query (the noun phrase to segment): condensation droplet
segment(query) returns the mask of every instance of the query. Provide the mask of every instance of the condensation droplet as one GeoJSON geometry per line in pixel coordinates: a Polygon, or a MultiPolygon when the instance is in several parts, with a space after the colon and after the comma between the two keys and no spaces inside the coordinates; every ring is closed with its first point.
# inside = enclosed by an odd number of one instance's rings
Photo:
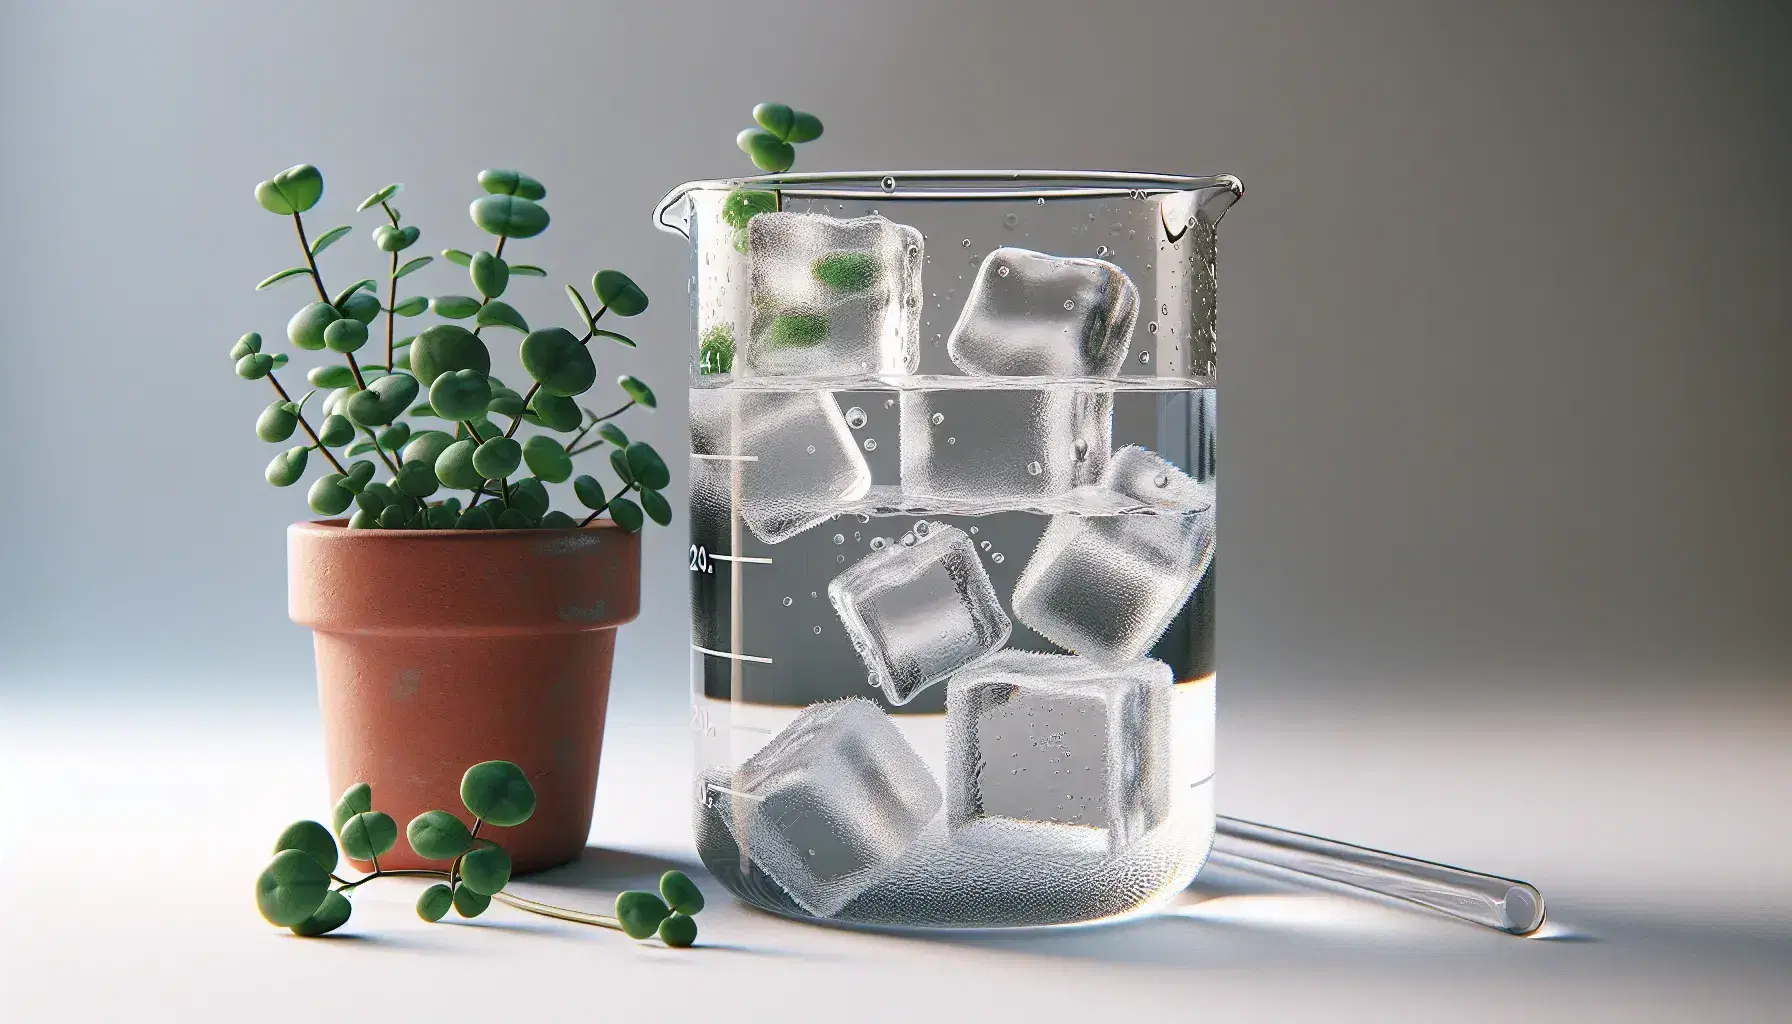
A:
{"type": "Polygon", "coordinates": [[[856,406],[849,409],[845,415],[846,421],[851,428],[855,429],[862,428],[866,423],[868,419],[867,415],[862,408],[856,406]]]}
{"type": "Polygon", "coordinates": [[[782,599],[782,603],[785,607],[789,607],[793,605],[793,598],[789,596],[786,596],[782,599]]]}
{"type": "Polygon", "coordinates": [[[1010,268],[1004,265],[1002,266],[998,266],[997,271],[998,276],[1006,278],[1010,273],[1010,268]]]}
{"type": "Polygon", "coordinates": [[[1073,447],[1076,460],[1080,462],[1085,461],[1087,456],[1089,445],[1087,440],[1080,439],[1075,442],[1073,447]]]}
{"type": "Polygon", "coordinates": [[[1072,310],[1074,307],[1074,301],[1068,299],[1063,302],[1063,308],[1066,310],[1072,310]]]}
{"type": "Polygon", "coordinates": [[[1148,324],[1148,332],[1154,334],[1158,332],[1158,322],[1153,321],[1148,324]]]}
{"type": "Polygon", "coordinates": [[[913,546],[916,541],[914,534],[906,532],[900,537],[900,544],[904,546],[913,546]]]}
{"type": "Polygon", "coordinates": [[[1156,487],[1161,488],[1166,488],[1169,484],[1170,480],[1168,475],[1160,473],[1154,477],[1153,482],[1156,487]]]}
{"type": "Polygon", "coordinates": [[[1110,255],[1111,251],[1105,244],[1098,247],[1096,254],[1098,258],[1110,255]]]}
{"type": "Polygon", "coordinates": [[[911,245],[907,247],[907,255],[911,258],[918,256],[921,252],[920,246],[911,245]]]}
{"type": "Polygon", "coordinates": [[[822,631],[822,627],[818,625],[813,628],[813,634],[819,635],[822,631]]]}
{"type": "Polygon", "coordinates": [[[1002,563],[1004,560],[1004,556],[1001,552],[996,552],[991,555],[992,561],[998,564],[1002,563]]]}
{"type": "Polygon", "coordinates": [[[1039,197],[1037,200],[1037,205],[1045,205],[1046,201],[1044,197],[1039,197]]]}
{"type": "Polygon", "coordinates": [[[944,417],[942,413],[938,412],[934,412],[930,417],[930,422],[935,425],[943,424],[944,417]]]}
{"type": "Polygon", "coordinates": [[[1038,461],[1032,461],[1027,464],[1026,468],[1029,475],[1033,476],[1037,476],[1041,474],[1043,467],[1038,461]]]}
{"type": "Polygon", "coordinates": [[[1139,354],[1139,362],[1142,364],[1149,364],[1151,359],[1149,351],[1141,351],[1139,354]]]}
{"type": "MultiPolygon", "coordinates": [[[[843,554],[837,556],[837,562],[842,564],[845,560],[845,556],[843,554]]],[[[817,630],[819,633],[819,626],[817,630]]]]}
{"type": "Polygon", "coordinates": [[[979,527],[973,525],[969,529],[969,534],[976,535],[979,531],[979,527]]]}
{"type": "Polygon", "coordinates": [[[887,546],[888,540],[880,535],[871,539],[869,543],[870,549],[874,551],[882,550],[887,546]]]}
{"type": "Polygon", "coordinates": [[[844,538],[843,534],[837,533],[833,536],[833,544],[840,545],[844,543],[844,538]]]}
{"type": "Polygon", "coordinates": [[[1160,307],[1160,311],[1161,315],[1166,316],[1168,315],[1168,311],[1167,304],[1162,304],[1160,307]]]}
{"type": "Polygon", "coordinates": [[[985,540],[980,543],[981,550],[988,551],[991,547],[991,541],[985,540]]]}
{"type": "Polygon", "coordinates": [[[1018,215],[1011,213],[1004,215],[1003,221],[1004,225],[1009,228],[1015,227],[1018,222],[1018,215]]]}
{"type": "Polygon", "coordinates": [[[947,443],[950,445],[956,445],[956,437],[947,437],[947,443]]]}
{"type": "Polygon", "coordinates": [[[815,446],[811,445],[807,447],[807,454],[814,455],[817,450],[815,446]]]}
{"type": "Polygon", "coordinates": [[[896,179],[892,176],[884,176],[881,182],[882,190],[887,193],[895,191],[897,184],[896,179]]]}
{"type": "Polygon", "coordinates": [[[866,438],[862,445],[866,451],[874,451],[877,447],[877,442],[875,438],[866,438]]]}
{"type": "Polygon", "coordinates": [[[968,238],[964,238],[961,242],[961,247],[968,248],[972,245],[972,240],[968,238]]]}
{"type": "Polygon", "coordinates": [[[887,398],[884,403],[885,409],[893,408],[895,404],[895,398],[887,398]]]}

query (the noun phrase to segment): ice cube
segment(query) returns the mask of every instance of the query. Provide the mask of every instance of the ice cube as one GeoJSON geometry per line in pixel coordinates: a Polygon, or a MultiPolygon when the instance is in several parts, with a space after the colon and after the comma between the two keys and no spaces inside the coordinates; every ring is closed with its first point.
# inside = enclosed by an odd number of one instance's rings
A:
{"type": "Polygon", "coordinates": [[[1002,608],[972,542],[964,530],[937,524],[911,544],[894,544],[865,556],[829,584],[828,595],[871,678],[893,705],[905,704],[922,690],[973,661],[1002,647],[1010,635],[1011,621],[1002,608]]]}
{"type": "Polygon", "coordinates": [[[1099,516],[1054,515],[1016,584],[1012,597],[1015,617],[1062,648],[1108,665],[1126,664],[1146,655],[1188,599],[1213,558],[1215,521],[1211,492],[1147,449],[1129,446],[1114,454],[1102,483],[1140,510],[1127,514],[1099,516]]]}
{"type": "Polygon", "coordinates": [[[1039,388],[905,391],[900,397],[901,476],[904,493],[924,498],[1024,504],[1097,482],[1108,462],[1111,448],[1113,397],[1111,393],[1059,385],[1039,388]]]}
{"type": "Polygon", "coordinates": [[[825,390],[784,392],[731,388],[693,389],[691,400],[691,494],[703,511],[724,516],[734,506],[753,533],[766,543],[779,543],[838,512],[841,505],[864,497],[871,484],[871,474],[833,395],[825,390]]]}
{"type": "Polygon", "coordinates": [[[1004,819],[1085,829],[1086,842],[1075,842],[1067,831],[1052,843],[1068,849],[1084,846],[1117,851],[1137,840],[1166,817],[1170,807],[1170,721],[1173,686],[1171,669],[1160,661],[1142,660],[1114,668],[1075,656],[1003,651],[954,674],[947,687],[947,825],[975,834],[1004,819]]]}
{"type": "Polygon", "coordinates": [[[818,917],[830,917],[885,874],[895,861],[915,843],[941,806],[943,795],[925,764],[874,701],[850,698],[810,705],[734,773],[727,824],[749,860],[760,867],[806,911],[818,917]]]}
{"type": "Polygon", "coordinates": [[[1100,259],[1058,257],[1019,248],[997,248],[985,258],[947,343],[948,355],[965,373],[988,375],[1028,375],[1110,377],[1118,374],[1126,357],[1138,312],[1139,292],[1121,268],[1100,259]]]}
{"type": "Polygon", "coordinates": [[[745,375],[830,377],[913,373],[918,366],[923,238],[918,230],[877,215],[845,220],[813,213],[763,213],[749,221],[751,282],[754,307],[749,340],[744,352],[745,375]]]}

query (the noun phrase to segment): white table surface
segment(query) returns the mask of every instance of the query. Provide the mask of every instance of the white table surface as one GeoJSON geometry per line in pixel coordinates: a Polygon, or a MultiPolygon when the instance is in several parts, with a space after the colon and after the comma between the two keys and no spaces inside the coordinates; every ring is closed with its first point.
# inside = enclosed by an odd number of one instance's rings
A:
{"type": "Polygon", "coordinates": [[[1297,892],[1209,872],[1161,916],[1096,927],[973,934],[880,934],[795,924],[743,907],[704,874],[690,847],[687,819],[688,732],[674,704],[613,709],[590,848],[581,864],[515,883],[517,893],[565,905],[605,910],[619,888],[646,887],[669,865],[691,873],[711,897],[698,950],[678,951],[498,907],[474,921],[426,925],[411,910],[418,882],[384,879],[361,890],[352,922],[336,937],[307,941],[266,925],[253,910],[252,885],[276,833],[292,819],[327,815],[317,717],[308,705],[67,695],[55,702],[0,692],[0,1021],[353,1019],[360,1024],[419,1019],[432,1002],[494,1020],[1276,1020],[1785,1020],[1792,1009],[1792,862],[1787,857],[1792,710],[1710,697],[1533,707],[1517,722],[1499,697],[1416,712],[1393,698],[1287,706],[1221,702],[1220,811],[1528,879],[1544,889],[1553,921],[1540,938],[1520,939],[1344,897],[1297,892]]]}

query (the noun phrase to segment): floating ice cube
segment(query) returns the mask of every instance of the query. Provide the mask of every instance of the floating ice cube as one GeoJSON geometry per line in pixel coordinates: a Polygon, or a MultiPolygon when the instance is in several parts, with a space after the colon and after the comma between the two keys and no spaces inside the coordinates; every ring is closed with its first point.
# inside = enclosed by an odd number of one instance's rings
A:
{"type": "Polygon", "coordinates": [[[807,213],[766,213],[749,221],[751,282],[754,311],[744,357],[746,375],[831,377],[913,373],[918,366],[923,236],[916,229],[876,216],[842,219],[807,213]]]}
{"type": "Polygon", "coordinates": [[[904,493],[920,497],[1027,504],[1097,482],[1108,462],[1111,449],[1113,394],[1059,385],[1039,388],[906,391],[900,397],[901,474],[904,493]]]}
{"type": "Polygon", "coordinates": [[[981,831],[1006,820],[1070,827],[1048,842],[1068,850],[1094,847],[1118,852],[1163,820],[1170,808],[1172,672],[1164,663],[1145,659],[1120,667],[1105,667],[1082,657],[1004,651],[956,672],[947,686],[947,822],[953,830],[981,831]]]}
{"type": "Polygon", "coordinates": [[[1110,516],[1054,516],[1016,584],[1012,599],[1015,616],[1054,643],[1077,654],[1110,665],[1126,664],[1146,654],[1188,599],[1212,560],[1216,521],[1209,491],[1146,448],[1128,447],[1114,454],[1102,483],[1146,511],[1110,516]]]}
{"type": "Polygon", "coordinates": [[[937,526],[911,545],[895,544],[862,558],[829,584],[828,595],[871,677],[892,704],[905,704],[922,690],[982,656],[1001,648],[1010,635],[1011,621],[1003,611],[974,546],[965,532],[952,526],[937,526]]]}
{"type": "Polygon", "coordinates": [[[725,516],[731,507],[738,507],[742,519],[757,537],[768,543],[778,543],[831,516],[842,504],[865,497],[872,476],[833,395],[826,391],[781,392],[720,388],[693,390],[691,401],[691,480],[693,500],[705,511],[725,516]]]}
{"type": "Polygon", "coordinates": [[[745,855],[783,888],[805,911],[820,917],[832,916],[881,877],[917,839],[942,805],[941,791],[926,766],[882,710],[869,699],[851,698],[809,706],[734,773],[727,824],[745,855]]]}
{"type": "Polygon", "coordinates": [[[985,258],[947,343],[948,355],[965,372],[975,374],[1110,377],[1118,374],[1127,354],[1140,303],[1137,289],[1121,269],[1103,260],[1060,257],[1018,248],[997,248],[985,258]]]}

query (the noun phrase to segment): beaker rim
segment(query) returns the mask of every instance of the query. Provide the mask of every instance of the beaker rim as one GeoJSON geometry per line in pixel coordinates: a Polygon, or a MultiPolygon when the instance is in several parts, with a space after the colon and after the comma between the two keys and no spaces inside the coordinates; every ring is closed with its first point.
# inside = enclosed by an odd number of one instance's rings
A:
{"type": "Polygon", "coordinates": [[[1245,192],[1241,181],[1236,175],[1188,175],[1127,171],[1011,169],[958,169],[940,170],[796,172],[689,181],[674,188],[655,207],[654,222],[661,229],[684,235],[684,227],[666,220],[667,212],[693,192],[753,188],[777,191],[794,198],[825,199],[877,199],[890,202],[963,200],[982,201],[1125,197],[1144,198],[1156,195],[1221,188],[1231,191],[1234,201],[1245,192]]]}

